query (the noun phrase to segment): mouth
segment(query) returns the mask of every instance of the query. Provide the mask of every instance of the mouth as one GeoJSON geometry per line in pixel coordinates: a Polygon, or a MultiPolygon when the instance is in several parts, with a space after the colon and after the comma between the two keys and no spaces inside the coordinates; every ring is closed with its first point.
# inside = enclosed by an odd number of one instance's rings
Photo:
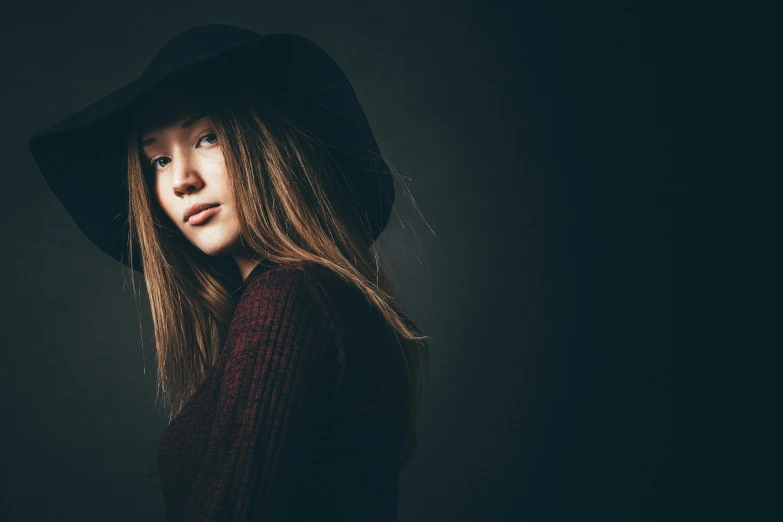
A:
{"type": "Polygon", "coordinates": [[[203,205],[198,205],[189,210],[189,214],[184,221],[191,225],[199,225],[205,222],[220,210],[220,204],[201,204],[203,205]]]}

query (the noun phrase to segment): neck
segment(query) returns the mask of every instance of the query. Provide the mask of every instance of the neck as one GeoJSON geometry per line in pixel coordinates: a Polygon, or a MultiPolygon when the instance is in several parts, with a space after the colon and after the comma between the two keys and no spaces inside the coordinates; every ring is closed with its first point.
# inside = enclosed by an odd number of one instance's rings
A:
{"type": "Polygon", "coordinates": [[[260,261],[244,257],[239,257],[235,256],[234,258],[238,269],[241,275],[243,282],[247,280],[247,278],[260,261]]]}
{"type": "Polygon", "coordinates": [[[242,278],[243,284],[255,273],[262,273],[269,269],[279,266],[279,264],[271,261],[267,258],[257,259],[251,259],[247,257],[242,256],[234,258],[239,272],[242,278]]]}

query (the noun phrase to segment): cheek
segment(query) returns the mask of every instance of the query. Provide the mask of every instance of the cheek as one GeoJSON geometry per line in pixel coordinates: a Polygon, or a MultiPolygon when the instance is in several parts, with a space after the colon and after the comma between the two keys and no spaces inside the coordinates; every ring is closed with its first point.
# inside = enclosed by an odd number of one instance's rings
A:
{"type": "Polygon", "coordinates": [[[168,195],[159,182],[154,188],[153,193],[156,202],[158,206],[163,212],[173,223],[178,225],[176,200],[175,200],[173,195],[168,195]]]}
{"type": "Polygon", "coordinates": [[[216,194],[222,203],[231,203],[231,194],[228,173],[222,156],[217,155],[214,159],[210,161],[208,167],[210,175],[209,180],[214,186],[216,194]]]}

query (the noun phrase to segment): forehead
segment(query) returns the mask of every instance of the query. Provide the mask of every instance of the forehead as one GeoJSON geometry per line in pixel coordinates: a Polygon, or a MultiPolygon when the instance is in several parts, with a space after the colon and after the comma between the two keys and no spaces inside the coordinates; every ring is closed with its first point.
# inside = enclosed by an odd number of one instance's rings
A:
{"type": "MultiPolygon", "coordinates": [[[[188,128],[206,116],[208,115],[203,112],[195,112],[193,113],[189,113],[183,118],[178,118],[172,123],[176,123],[180,128],[188,128]]],[[[153,133],[150,132],[146,133],[142,133],[140,143],[141,147],[144,148],[151,145],[157,141],[153,133]]]]}

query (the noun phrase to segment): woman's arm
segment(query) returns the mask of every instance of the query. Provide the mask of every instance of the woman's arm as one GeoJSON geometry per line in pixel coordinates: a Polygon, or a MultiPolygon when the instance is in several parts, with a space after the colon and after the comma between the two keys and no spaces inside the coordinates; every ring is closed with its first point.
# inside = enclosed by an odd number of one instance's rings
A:
{"type": "Polygon", "coordinates": [[[329,400],[339,384],[343,354],[342,333],[334,309],[319,283],[303,269],[286,267],[268,271],[249,281],[237,308],[224,349],[230,350],[219,389],[218,405],[205,459],[191,491],[183,516],[184,520],[223,521],[274,520],[274,513],[290,496],[292,461],[308,451],[315,437],[318,417],[328,413],[329,400]]]}

